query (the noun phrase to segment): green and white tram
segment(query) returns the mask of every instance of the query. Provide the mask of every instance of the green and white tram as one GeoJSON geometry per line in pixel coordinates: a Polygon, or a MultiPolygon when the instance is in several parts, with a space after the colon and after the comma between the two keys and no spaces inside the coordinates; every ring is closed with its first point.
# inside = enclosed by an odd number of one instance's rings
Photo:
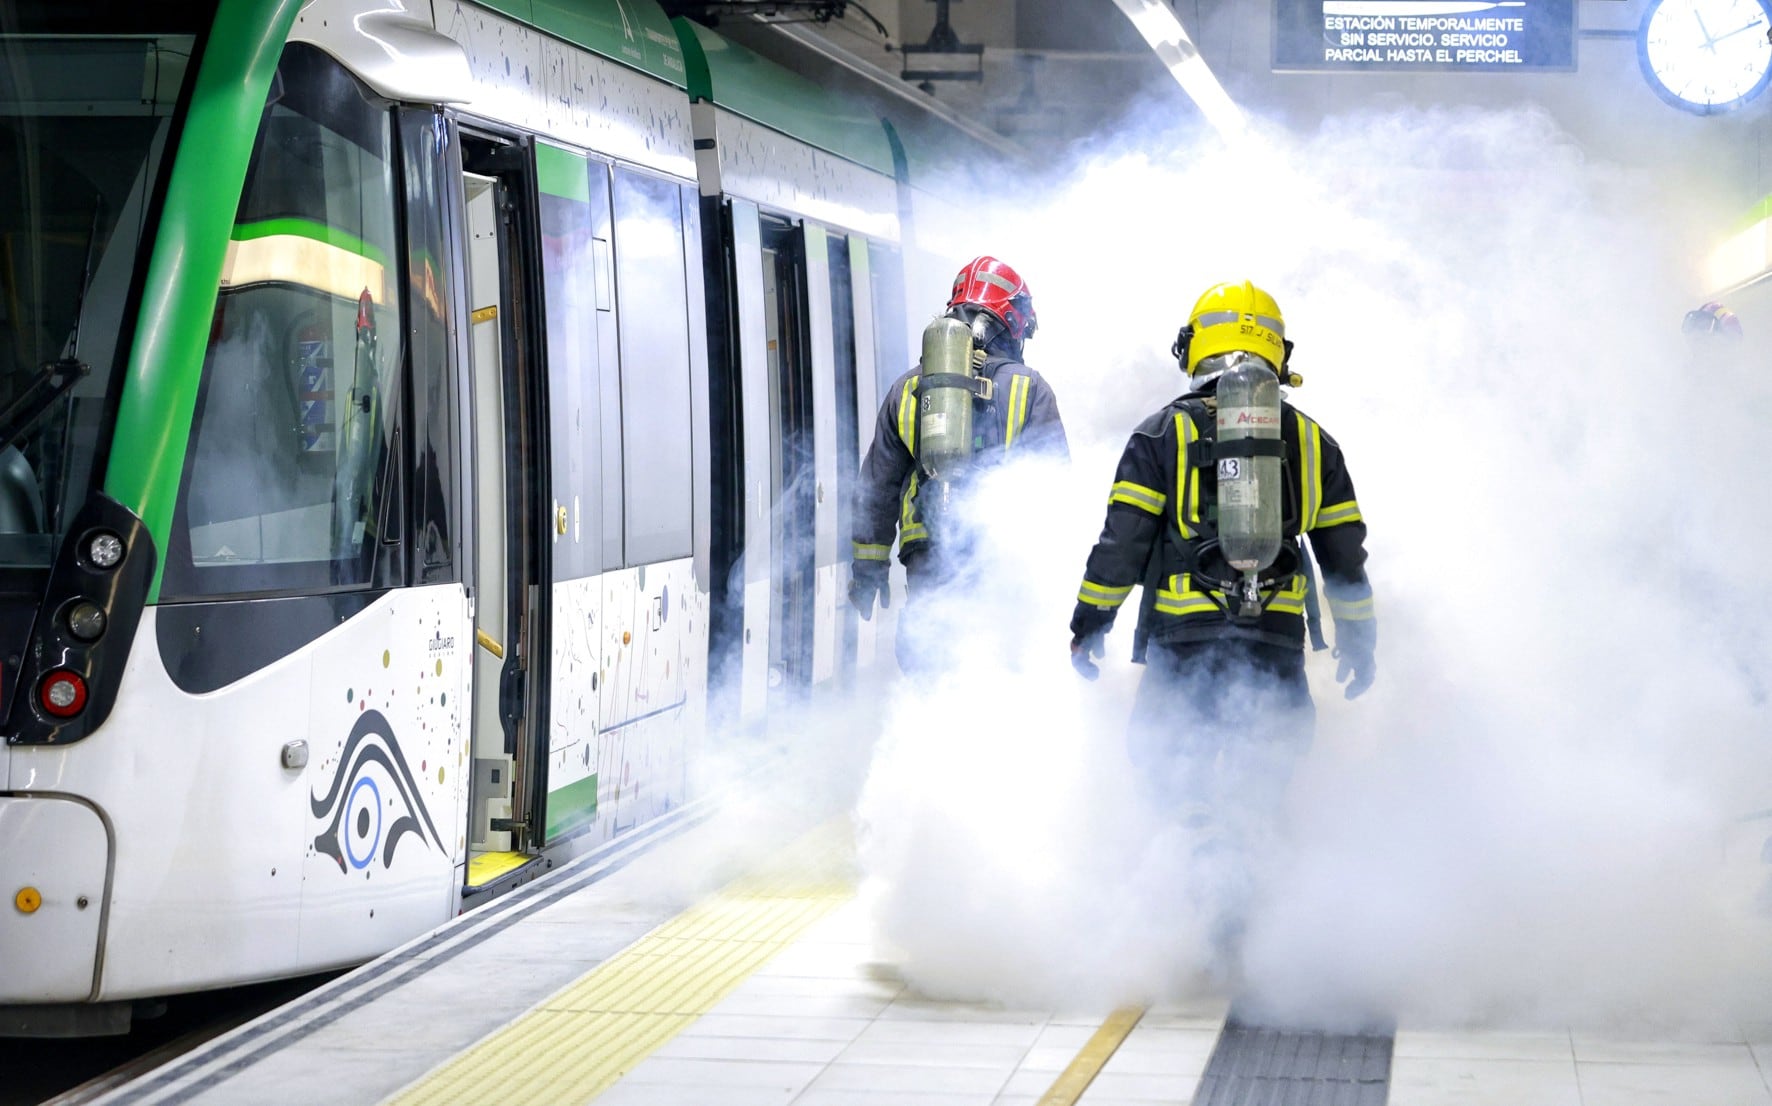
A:
{"type": "Polygon", "coordinates": [[[593,846],[697,796],[711,733],[758,723],[779,703],[868,664],[874,643],[846,611],[838,535],[878,380],[904,367],[898,174],[883,124],[700,27],[667,19],[651,0],[212,0],[207,4],[71,5],[28,0],[0,5],[0,709],[0,1033],[121,1032],[137,999],[347,966],[404,942],[570,850],[593,846]]]}

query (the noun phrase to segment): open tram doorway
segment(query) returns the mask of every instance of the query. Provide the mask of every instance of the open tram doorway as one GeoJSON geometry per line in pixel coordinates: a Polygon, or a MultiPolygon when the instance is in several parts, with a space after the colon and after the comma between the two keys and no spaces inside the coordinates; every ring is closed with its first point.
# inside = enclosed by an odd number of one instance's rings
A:
{"type": "Polygon", "coordinates": [[[475,551],[472,587],[475,641],[470,726],[473,769],[468,806],[469,861],[464,897],[486,892],[528,861],[541,842],[545,800],[544,721],[532,687],[545,687],[545,673],[536,673],[536,656],[545,656],[546,613],[541,602],[540,481],[546,470],[538,313],[538,267],[533,262],[533,164],[526,149],[502,138],[464,134],[462,176],[469,321],[470,449],[475,551]]]}
{"type": "Polygon", "coordinates": [[[798,696],[812,683],[815,604],[817,487],[814,439],[813,365],[807,328],[807,280],[804,238],[800,227],[765,215],[761,221],[764,321],[770,428],[771,601],[769,644],[770,698],[798,696]]]}

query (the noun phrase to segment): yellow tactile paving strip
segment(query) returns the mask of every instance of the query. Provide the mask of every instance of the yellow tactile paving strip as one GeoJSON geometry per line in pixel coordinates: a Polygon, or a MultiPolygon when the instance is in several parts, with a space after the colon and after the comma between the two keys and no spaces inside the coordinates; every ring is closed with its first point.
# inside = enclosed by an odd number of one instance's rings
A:
{"type": "Polygon", "coordinates": [[[1038,1101],[1036,1106],[1073,1106],[1135,1027],[1145,1012],[1143,1007],[1129,1006],[1117,1010],[1107,1018],[1052,1085],[1038,1101]]]}
{"type": "Polygon", "coordinates": [[[387,1100],[399,1106],[506,1101],[565,1103],[590,1101],[716,1004],[819,920],[854,896],[849,881],[830,876],[849,844],[849,825],[846,821],[822,826],[782,854],[773,872],[740,879],[573,982],[512,1023],[387,1100]]]}

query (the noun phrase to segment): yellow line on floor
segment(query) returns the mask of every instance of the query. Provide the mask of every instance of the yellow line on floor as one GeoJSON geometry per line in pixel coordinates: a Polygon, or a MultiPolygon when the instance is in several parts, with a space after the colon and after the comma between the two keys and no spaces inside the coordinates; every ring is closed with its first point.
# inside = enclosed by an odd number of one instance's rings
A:
{"type": "Polygon", "coordinates": [[[1144,1015],[1144,1007],[1128,1006],[1115,1011],[1089,1039],[1073,1060],[1038,1101],[1036,1106],[1073,1106],[1144,1015]]]}
{"type": "Polygon", "coordinates": [[[848,881],[833,877],[849,844],[847,820],[820,827],[782,854],[771,873],[739,879],[710,899],[686,911],[388,1100],[400,1106],[478,1102],[586,1102],[602,1092],[715,1005],[824,916],[854,896],[848,881]]]}

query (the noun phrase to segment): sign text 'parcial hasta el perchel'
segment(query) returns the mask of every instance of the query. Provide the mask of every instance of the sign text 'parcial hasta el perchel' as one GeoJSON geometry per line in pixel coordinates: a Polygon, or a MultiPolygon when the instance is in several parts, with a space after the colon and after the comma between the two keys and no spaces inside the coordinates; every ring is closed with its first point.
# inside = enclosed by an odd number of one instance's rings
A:
{"type": "Polygon", "coordinates": [[[1576,0],[1274,0],[1273,66],[1274,70],[1485,72],[1571,70],[1575,67],[1576,0]]]}

